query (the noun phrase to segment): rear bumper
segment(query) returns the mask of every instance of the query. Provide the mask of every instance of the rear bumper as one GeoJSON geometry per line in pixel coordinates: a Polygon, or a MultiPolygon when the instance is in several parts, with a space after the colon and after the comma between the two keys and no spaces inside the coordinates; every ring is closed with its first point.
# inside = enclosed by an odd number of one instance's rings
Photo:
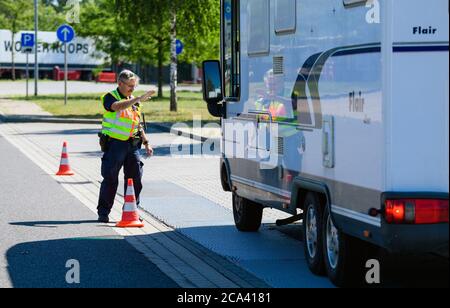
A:
{"type": "MultiPolygon", "coordinates": [[[[381,220],[381,230],[384,246],[389,251],[395,253],[435,253],[448,255],[449,247],[449,223],[431,224],[425,224],[421,225],[417,224],[412,225],[404,224],[388,224],[383,217],[381,220]]],[[[410,198],[415,199],[449,199],[449,193],[421,192],[387,192],[382,194],[382,212],[384,212],[384,205],[386,200],[391,199],[406,199],[410,198]]]]}
{"type": "Polygon", "coordinates": [[[435,253],[448,256],[449,246],[449,224],[421,225],[396,225],[382,224],[382,237],[384,240],[384,248],[393,253],[435,253]]]}
{"type": "Polygon", "coordinates": [[[391,224],[387,223],[384,217],[384,204],[386,200],[391,199],[413,198],[448,199],[448,193],[396,193],[388,192],[382,194],[382,203],[378,219],[369,220],[367,215],[364,221],[355,219],[354,217],[345,216],[340,213],[333,213],[335,224],[341,231],[349,235],[371,243],[385,249],[391,253],[405,254],[420,254],[433,253],[449,257],[449,223],[429,224],[391,224]],[[368,233],[370,237],[364,236],[368,233]]]}
{"type": "Polygon", "coordinates": [[[388,224],[382,217],[380,226],[376,226],[339,215],[333,214],[336,224],[340,230],[349,235],[371,243],[375,245],[383,248],[392,253],[402,254],[403,253],[410,254],[434,253],[445,256],[449,256],[449,224],[415,225],[400,225],[388,224]],[[365,231],[369,231],[371,235],[368,239],[362,235],[365,231]]]}

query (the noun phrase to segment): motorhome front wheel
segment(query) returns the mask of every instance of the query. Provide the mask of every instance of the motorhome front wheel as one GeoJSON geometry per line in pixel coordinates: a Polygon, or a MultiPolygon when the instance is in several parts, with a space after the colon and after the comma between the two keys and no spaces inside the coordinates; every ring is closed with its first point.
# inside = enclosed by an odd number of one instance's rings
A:
{"type": "Polygon", "coordinates": [[[261,225],[262,219],[263,207],[259,204],[246,199],[239,196],[235,193],[233,193],[233,214],[236,226],[239,231],[246,232],[254,232],[258,231],[261,225]]]}

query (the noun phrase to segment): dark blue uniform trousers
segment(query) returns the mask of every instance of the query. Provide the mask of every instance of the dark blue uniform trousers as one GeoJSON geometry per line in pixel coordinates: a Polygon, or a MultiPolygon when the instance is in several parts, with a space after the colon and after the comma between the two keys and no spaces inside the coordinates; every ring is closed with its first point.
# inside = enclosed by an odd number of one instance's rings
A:
{"type": "Polygon", "coordinates": [[[101,173],[104,180],[101,185],[98,207],[98,212],[99,216],[108,216],[112,210],[119,183],[119,173],[122,167],[124,168],[124,180],[125,184],[124,191],[126,193],[128,179],[133,179],[134,183],[134,187],[137,204],[138,206],[140,202],[140,195],[142,188],[143,163],[141,162],[139,150],[141,148],[137,146],[133,146],[131,142],[125,142],[113,139],[111,139],[107,150],[102,159],[101,173]]]}

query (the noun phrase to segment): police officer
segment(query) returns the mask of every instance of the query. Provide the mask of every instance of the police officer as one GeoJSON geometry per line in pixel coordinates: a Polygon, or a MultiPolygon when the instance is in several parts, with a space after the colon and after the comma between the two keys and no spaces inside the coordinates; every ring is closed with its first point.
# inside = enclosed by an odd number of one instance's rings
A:
{"type": "MultiPolygon", "coordinates": [[[[288,112],[289,106],[292,102],[288,100],[283,97],[284,93],[284,85],[282,80],[279,76],[275,76],[272,69],[271,69],[265,73],[264,78],[264,83],[265,87],[264,91],[260,94],[258,99],[255,102],[255,109],[260,111],[269,112],[275,122],[278,119],[283,119],[292,117],[291,112],[288,112]]],[[[262,119],[268,120],[265,116],[261,116],[262,119]]]]}
{"type": "Polygon", "coordinates": [[[124,168],[125,182],[125,190],[126,192],[127,179],[133,178],[137,204],[139,204],[139,196],[142,190],[142,186],[143,164],[140,158],[140,148],[144,145],[148,156],[153,155],[153,149],[149,146],[149,141],[141,124],[141,119],[142,115],[140,103],[150,99],[155,93],[155,91],[149,91],[140,97],[134,98],[132,95],[139,81],[139,77],[130,71],[126,70],[121,72],[118,78],[118,88],[110,93],[106,94],[101,98],[103,106],[105,110],[102,127],[102,131],[100,135],[102,148],[104,155],[102,159],[101,173],[104,180],[101,185],[98,207],[98,221],[104,223],[109,223],[109,215],[112,209],[117,191],[119,181],[118,179],[119,173],[122,167],[124,168]]]}

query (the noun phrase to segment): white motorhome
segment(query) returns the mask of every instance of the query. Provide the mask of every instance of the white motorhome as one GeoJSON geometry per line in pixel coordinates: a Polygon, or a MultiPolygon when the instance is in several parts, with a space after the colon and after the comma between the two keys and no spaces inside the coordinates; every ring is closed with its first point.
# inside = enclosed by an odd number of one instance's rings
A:
{"type": "Polygon", "coordinates": [[[352,261],[361,254],[360,243],[365,241],[395,253],[413,252],[420,253],[436,252],[448,256],[449,218],[449,26],[449,1],[443,0],[221,0],[221,60],[204,62],[204,96],[211,114],[222,118],[223,135],[221,169],[222,183],[225,190],[233,192],[233,207],[236,226],[240,231],[256,231],[260,228],[263,208],[271,207],[292,214],[292,218],[277,223],[284,224],[303,219],[305,257],[311,270],[318,274],[326,273],[335,284],[344,285],[358,265],[352,261]]]}

